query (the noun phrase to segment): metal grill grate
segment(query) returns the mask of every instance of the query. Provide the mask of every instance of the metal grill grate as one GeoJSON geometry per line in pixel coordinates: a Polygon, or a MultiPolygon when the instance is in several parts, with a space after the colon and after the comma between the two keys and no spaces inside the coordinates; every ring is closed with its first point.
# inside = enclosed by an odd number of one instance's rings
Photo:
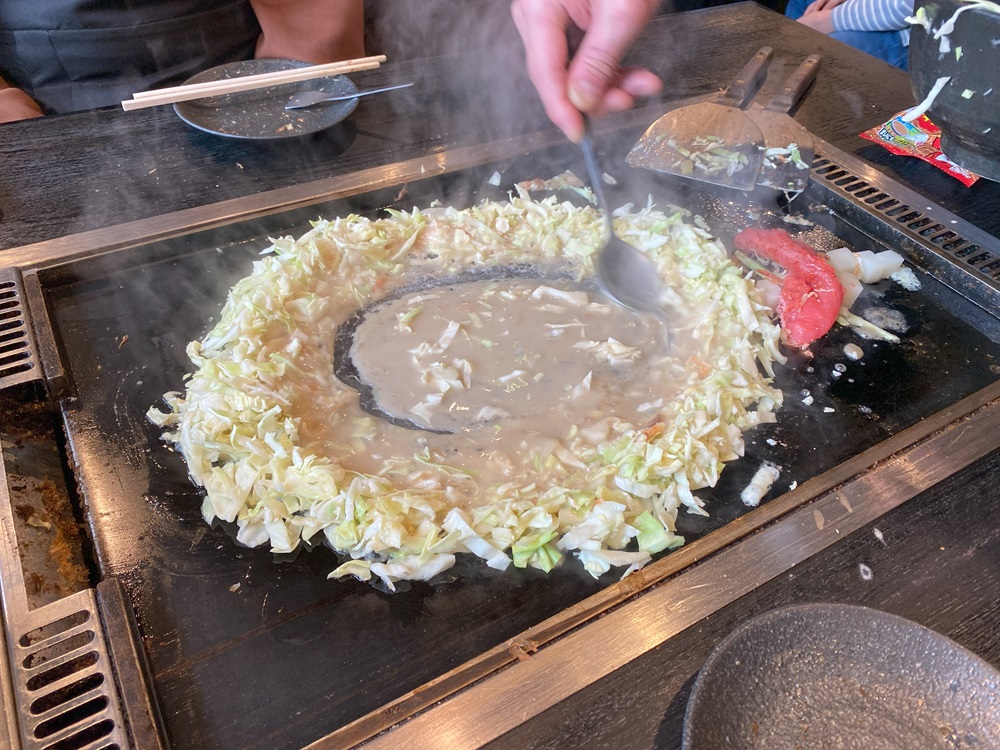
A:
{"type": "Polygon", "coordinates": [[[812,166],[812,184],[820,189],[816,193],[831,210],[863,233],[877,238],[903,253],[915,264],[993,316],[1000,310],[1000,241],[944,208],[875,170],[865,163],[826,144],[821,145],[817,138],[817,154],[812,166]]]}
{"type": "Polygon", "coordinates": [[[19,383],[43,378],[41,369],[38,365],[37,352],[25,310],[23,285],[17,268],[0,269],[0,389],[19,383]]]}
{"type": "Polygon", "coordinates": [[[110,680],[108,660],[91,590],[58,602],[58,618],[25,632],[17,639],[12,660],[18,695],[22,703],[22,739],[25,750],[79,750],[120,748],[121,731],[113,685],[110,680]]]}
{"type": "Polygon", "coordinates": [[[0,529],[7,530],[0,534],[0,584],[4,633],[0,643],[6,642],[6,662],[9,667],[11,694],[0,688],[0,697],[4,704],[16,707],[21,750],[123,750],[128,744],[121,703],[94,589],[86,589],[41,607],[29,609],[20,561],[4,462],[0,455],[0,529]]]}
{"type": "Polygon", "coordinates": [[[926,210],[919,208],[919,200],[903,200],[898,197],[898,189],[892,194],[825,156],[818,155],[813,164],[813,178],[827,183],[836,190],[877,215],[888,225],[894,226],[923,244],[932,246],[963,267],[975,273],[995,286],[995,282],[1000,281],[1000,256],[995,250],[986,248],[978,241],[966,236],[968,224],[957,219],[938,219],[943,209],[928,206],[926,210]]]}

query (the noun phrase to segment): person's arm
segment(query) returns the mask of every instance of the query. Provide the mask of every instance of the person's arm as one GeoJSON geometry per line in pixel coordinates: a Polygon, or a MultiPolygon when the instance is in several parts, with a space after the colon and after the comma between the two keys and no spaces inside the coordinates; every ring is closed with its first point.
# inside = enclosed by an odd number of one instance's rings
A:
{"type": "Polygon", "coordinates": [[[250,0],[262,30],[255,53],[256,58],[285,58],[320,64],[364,56],[364,17],[362,0],[250,0]]]}
{"type": "Polygon", "coordinates": [[[914,0],[849,0],[831,9],[834,29],[838,31],[854,30],[859,31],[889,31],[906,29],[910,26],[905,19],[914,13],[914,0]]]}
{"type": "Polygon", "coordinates": [[[802,23],[818,31],[829,34],[835,31],[890,31],[907,29],[909,25],[905,19],[913,13],[913,0],[818,0],[808,6],[805,12],[798,20],[802,23]]]}
{"type": "Polygon", "coordinates": [[[658,77],[647,70],[621,67],[620,62],[628,48],[644,27],[659,4],[658,0],[513,0],[512,15],[525,47],[528,72],[549,117],[572,141],[582,139],[584,124],[582,113],[597,115],[631,108],[636,96],[649,96],[657,93],[662,85],[658,77]],[[584,37],[571,62],[566,35],[572,23],[584,31],[584,37]]]}
{"type": "Polygon", "coordinates": [[[22,90],[11,87],[0,77],[0,123],[13,122],[42,116],[42,112],[38,104],[22,90]]]}

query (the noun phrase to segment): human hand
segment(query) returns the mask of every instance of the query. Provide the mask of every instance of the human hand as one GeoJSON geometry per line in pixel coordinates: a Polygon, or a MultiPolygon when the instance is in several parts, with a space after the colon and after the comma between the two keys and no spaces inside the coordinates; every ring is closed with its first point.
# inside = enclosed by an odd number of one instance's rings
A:
{"type": "Polygon", "coordinates": [[[835,31],[833,20],[833,13],[831,8],[820,10],[812,10],[813,5],[824,0],[816,0],[816,2],[809,6],[806,11],[798,20],[801,23],[825,34],[830,34],[835,31]]]}
{"type": "Polygon", "coordinates": [[[583,113],[596,115],[625,110],[633,106],[635,97],[655,95],[663,84],[651,71],[639,68],[621,68],[620,62],[628,48],[644,27],[658,5],[658,0],[513,0],[512,11],[514,21],[524,43],[529,76],[540,96],[549,118],[574,142],[579,142],[584,132],[583,113]],[[566,35],[572,22],[586,33],[571,62],[566,35]]]}

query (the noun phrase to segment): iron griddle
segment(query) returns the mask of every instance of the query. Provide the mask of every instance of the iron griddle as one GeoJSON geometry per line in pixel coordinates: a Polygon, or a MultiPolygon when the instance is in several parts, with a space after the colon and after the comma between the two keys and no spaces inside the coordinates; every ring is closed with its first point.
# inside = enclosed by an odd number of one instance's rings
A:
{"type": "MultiPolygon", "coordinates": [[[[183,375],[191,369],[183,349],[210,326],[233,282],[246,275],[269,235],[305,232],[308,218],[374,211],[387,204],[406,209],[442,197],[459,206],[483,197],[502,198],[511,182],[537,176],[542,160],[583,173],[573,149],[559,148],[411,184],[405,200],[394,191],[365,194],[332,204],[54,266],[39,276],[73,396],[61,401],[70,455],[93,537],[100,576],[120,579],[135,611],[169,738],[174,748],[297,748],[326,736],[559,613],[617,580],[619,572],[595,581],[572,559],[548,576],[520,569],[499,573],[467,559],[434,584],[414,583],[393,596],[356,581],[326,581],[338,560],[325,546],[285,558],[238,546],[226,525],[206,526],[200,516],[201,492],[191,485],[181,457],[165,448],[144,413],[165,391],[183,389],[183,375]],[[502,170],[504,189],[486,183],[494,168],[502,170]]],[[[747,513],[738,494],[764,460],[784,467],[780,480],[764,501],[837,465],[998,379],[998,322],[974,301],[918,270],[924,289],[912,294],[885,282],[866,292],[871,301],[902,311],[911,326],[898,345],[862,341],[853,332],[838,327],[814,347],[814,358],[793,353],[776,378],[787,399],[777,422],[747,433],[747,456],[727,467],[717,488],[703,492],[711,518],[680,515],[679,531],[691,542],[747,513]],[[852,341],[866,352],[859,363],[846,359],[841,348],[852,341]],[[847,367],[838,379],[831,374],[837,362],[847,367]]],[[[723,237],[746,223],[747,213],[731,204],[731,194],[676,193],[670,181],[621,167],[611,202],[677,202],[702,212],[723,237]]],[[[859,249],[881,249],[848,209],[830,212],[834,196],[826,182],[818,179],[797,201],[807,215],[859,249]]],[[[637,134],[625,132],[604,143],[604,164],[617,164],[637,134]]],[[[773,194],[765,212],[750,211],[768,221],[782,214],[773,194]]],[[[886,225],[884,238],[892,243],[897,229],[886,225]]]]}

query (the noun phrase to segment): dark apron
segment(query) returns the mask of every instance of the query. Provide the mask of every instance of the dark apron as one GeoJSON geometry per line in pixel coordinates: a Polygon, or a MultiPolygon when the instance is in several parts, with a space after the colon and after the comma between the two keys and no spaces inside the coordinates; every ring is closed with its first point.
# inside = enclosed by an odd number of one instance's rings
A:
{"type": "Polygon", "coordinates": [[[141,90],[181,83],[196,72],[230,61],[252,58],[260,30],[248,0],[0,0],[0,77],[28,93],[49,113],[76,111],[115,104],[141,90]]]}

